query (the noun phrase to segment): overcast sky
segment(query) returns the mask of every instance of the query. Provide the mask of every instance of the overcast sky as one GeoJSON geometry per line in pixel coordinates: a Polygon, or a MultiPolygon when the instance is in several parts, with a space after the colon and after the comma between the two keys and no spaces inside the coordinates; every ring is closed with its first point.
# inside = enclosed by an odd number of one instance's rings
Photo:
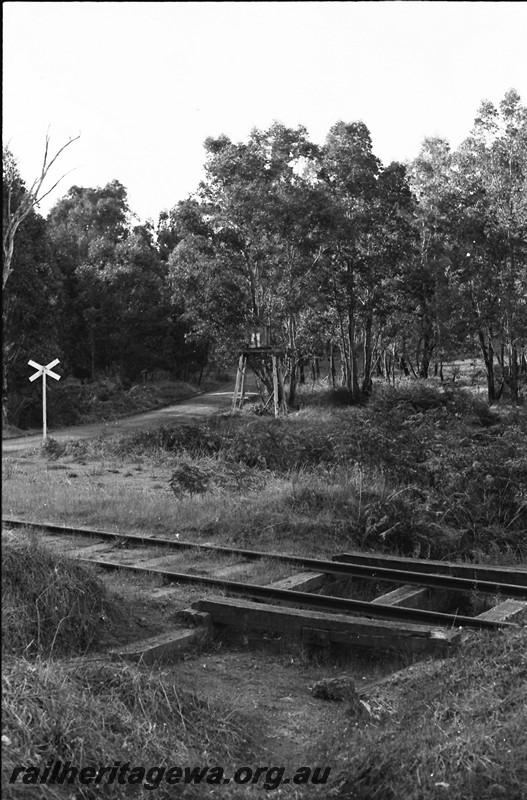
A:
{"type": "Polygon", "coordinates": [[[72,170],[41,208],[43,214],[72,186],[102,186],[115,178],[127,187],[130,206],[142,220],[153,219],[195,190],[202,175],[204,138],[224,133],[236,141],[246,140],[253,127],[267,128],[276,120],[293,127],[304,125],[312,139],[321,144],[334,122],[363,120],[371,132],[374,152],[384,163],[415,158],[424,136],[440,135],[456,147],[468,134],[481,100],[488,99],[498,104],[508,89],[515,87],[527,104],[527,3],[523,2],[395,2],[57,2],[3,2],[3,139],[17,158],[23,178],[29,183],[38,173],[47,129],[56,148],[73,136],[81,136],[62,156],[53,178],[72,170]]]}

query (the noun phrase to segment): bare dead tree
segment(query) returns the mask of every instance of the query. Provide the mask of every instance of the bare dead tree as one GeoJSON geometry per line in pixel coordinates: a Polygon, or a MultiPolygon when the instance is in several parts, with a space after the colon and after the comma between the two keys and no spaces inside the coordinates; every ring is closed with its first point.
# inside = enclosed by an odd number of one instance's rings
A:
{"type": "Polygon", "coordinates": [[[5,176],[6,180],[7,197],[3,213],[3,289],[5,289],[8,280],[12,272],[12,261],[14,249],[15,236],[19,226],[34,208],[46,197],[52,192],[68,173],[63,174],[47,191],[42,192],[43,187],[50,170],[64,150],[80,137],[78,136],[71,138],[51,157],[50,152],[50,138],[49,133],[46,135],[44,156],[40,173],[29,188],[20,193],[20,198],[14,208],[13,195],[13,181],[8,172],[5,176]]]}
{"type": "Polygon", "coordinates": [[[16,355],[16,346],[9,338],[8,331],[9,293],[6,289],[6,285],[13,270],[12,264],[16,234],[20,225],[40,202],[52,192],[68,173],[63,174],[48,190],[43,190],[45,182],[51,169],[65,149],[80,137],[78,136],[69,139],[54,155],[50,155],[50,138],[49,131],[46,135],[44,155],[40,172],[28,189],[21,189],[19,183],[15,199],[14,195],[17,187],[17,172],[14,160],[4,158],[4,175],[6,198],[3,209],[3,285],[2,306],[3,338],[3,375],[2,416],[3,424],[7,424],[8,371],[9,367],[16,355]]]}

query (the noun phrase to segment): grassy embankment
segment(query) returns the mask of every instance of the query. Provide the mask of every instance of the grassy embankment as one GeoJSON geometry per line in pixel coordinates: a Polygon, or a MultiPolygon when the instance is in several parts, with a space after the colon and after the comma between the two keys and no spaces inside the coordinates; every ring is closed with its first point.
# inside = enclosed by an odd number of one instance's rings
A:
{"type": "MultiPolygon", "coordinates": [[[[412,386],[380,393],[365,407],[337,409],[321,404],[279,421],[242,416],[110,441],[50,443],[47,453],[5,463],[4,512],[80,523],[177,532],[254,546],[329,553],[344,547],[510,563],[526,560],[526,419],[521,412],[492,411],[464,394],[412,386]]],[[[110,664],[103,658],[70,660],[97,644],[96,615],[112,615],[111,600],[77,567],[67,574],[35,550],[5,562],[4,584],[5,653],[4,684],[4,762],[7,772],[13,764],[42,763],[50,756],[84,764],[131,760],[137,763],[267,763],[248,731],[258,730],[257,720],[244,719],[232,708],[209,706],[198,695],[182,693],[173,677],[133,666],[110,664]],[[17,579],[21,567],[27,580],[17,579]]],[[[372,719],[324,731],[304,763],[339,765],[321,795],[362,800],[435,800],[446,796],[455,800],[525,800],[527,728],[527,637],[524,631],[472,636],[468,647],[434,670],[413,673],[372,697],[372,719]]],[[[229,786],[210,797],[243,798],[258,792],[229,786]]],[[[69,795],[40,789],[32,796],[26,786],[24,796],[65,797],[69,795]]],[[[277,796],[302,797],[290,788],[277,796]]],[[[134,796],[127,785],[123,796],[134,796]]]]}
{"type": "MultiPolygon", "coordinates": [[[[109,622],[117,624],[127,610],[114,600],[88,568],[48,553],[36,540],[23,543],[10,540],[3,542],[2,585],[3,718],[2,739],[2,770],[3,796],[7,798],[72,798],[87,800],[100,794],[110,798],[149,796],[149,791],[133,785],[96,788],[88,786],[37,786],[7,783],[14,767],[34,765],[42,769],[49,758],[83,766],[112,764],[117,761],[139,765],[183,764],[198,765],[249,763],[255,760],[248,731],[252,723],[224,704],[211,704],[194,693],[180,689],[170,674],[114,662],[94,653],[109,622]]],[[[158,789],[157,797],[175,797],[173,786],[166,792],[158,789]]],[[[199,787],[189,790],[185,796],[199,798],[199,787]]]]}

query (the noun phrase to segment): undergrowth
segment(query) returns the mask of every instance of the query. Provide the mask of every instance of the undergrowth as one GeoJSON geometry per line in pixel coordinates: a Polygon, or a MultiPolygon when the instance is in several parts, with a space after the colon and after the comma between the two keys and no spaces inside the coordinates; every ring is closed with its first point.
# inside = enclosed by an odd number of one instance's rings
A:
{"type": "MultiPolygon", "coordinates": [[[[369,405],[330,409],[310,406],[285,418],[257,418],[249,414],[236,417],[219,416],[203,421],[145,431],[122,437],[81,444],[107,456],[138,459],[147,458],[168,460],[173,468],[170,486],[176,497],[203,495],[214,490],[256,492],[260,498],[249,502],[255,521],[259,523],[260,507],[266,498],[262,488],[272,475],[289,483],[290,487],[268,511],[270,525],[275,515],[283,514],[284,529],[304,528],[306,535],[314,524],[327,528],[350,546],[431,557],[485,558],[485,554],[512,561],[527,557],[527,416],[522,410],[503,415],[463,390],[409,382],[398,387],[377,387],[369,405]]],[[[49,444],[49,457],[78,455],[79,442],[49,444]]],[[[222,517],[222,531],[226,523],[236,537],[240,535],[240,526],[222,517]]]]}
{"type": "MultiPolygon", "coordinates": [[[[111,513],[117,522],[161,530],[174,528],[174,510],[177,509],[177,528],[258,547],[265,544],[292,552],[298,546],[325,552],[332,549],[366,549],[420,557],[517,562],[527,559],[527,416],[524,410],[490,409],[482,400],[456,388],[409,382],[396,387],[376,387],[369,404],[344,408],[310,404],[284,418],[257,417],[250,412],[235,416],[220,416],[121,436],[88,440],[48,440],[43,454],[46,460],[85,461],[100,459],[103,474],[108,461],[139,465],[168,472],[163,485],[142,487],[140,497],[123,483],[120,495],[105,484],[97,485],[97,496],[78,479],[69,491],[66,480],[45,487],[59,513],[70,522],[76,510],[86,524],[105,523],[111,513]]],[[[4,473],[13,487],[13,509],[17,514],[24,503],[14,471],[4,473]]]]}
{"type": "Polygon", "coordinates": [[[90,800],[102,794],[112,800],[144,796],[154,789],[158,798],[201,797],[199,787],[150,787],[131,783],[97,786],[70,784],[37,785],[7,782],[16,767],[35,767],[42,772],[48,760],[66,762],[83,768],[128,763],[135,765],[188,765],[213,766],[255,762],[250,731],[256,726],[228,705],[211,701],[178,686],[174,674],[126,664],[110,662],[102,655],[85,655],[96,640],[106,615],[125,614],[127,609],[116,611],[115,603],[85,565],[79,565],[49,551],[32,538],[14,542],[7,537],[3,544],[2,581],[3,616],[2,725],[2,797],[9,798],[90,800]]]}
{"type": "Polygon", "coordinates": [[[116,617],[117,608],[92,570],[66,557],[58,557],[39,544],[35,536],[15,541],[4,536],[2,542],[2,653],[33,658],[37,656],[58,656],[84,653],[96,645],[108,621],[116,617]]]}
{"type": "Polygon", "coordinates": [[[17,765],[34,766],[42,770],[49,759],[97,769],[118,762],[135,766],[187,765],[214,766],[254,762],[248,722],[235,710],[220,702],[213,703],[188,690],[180,689],[172,673],[155,671],[137,666],[81,659],[68,663],[51,664],[40,660],[32,663],[20,658],[6,659],[3,672],[3,796],[8,800],[21,797],[45,800],[56,798],[87,800],[103,795],[111,800],[149,796],[154,788],[155,797],[164,800],[179,796],[202,798],[203,788],[160,785],[144,789],[142,784],[104,785],[100,788],[87,785],[8,785],[8,779],[17,765]]]}
{"type": "Polygon", "coordinates": [[[527,764],[524,756],[527,751],[527,631],[518,630],[511,632],[475,633],[455,657],[439,663],[430,671],[402,674],[399,680],[390,680],[385,691],[381,687],[374,693],[375,705],[385,710],[380,720],[359,729],[351,722],[346,730],[335,731],[332,737],[326,735],[313,756],[321,759],[330,754],[344,765],[330,795],[345,800],[423,800],[500,800],[525,800],[527,796],[527,764]]]}
{"type": "MultiPolygon", "coordinates": [[[[106,421],[147,411],[171,404],[195,394],[199,390],[197,386],[183,381],[168,380],[154,383],[137,384],[129,388],[123,386],[120,380],[107,378],[84,384],[72,378],[68,378],[58,384],[48,385],[47,414],[49,427],[57,427],[106,421]]],[[[33,393],[34,396],[11,397],[9,404],[10,418],[20,430],[37,427],[41,424],[41,398],[33,393]]]]}

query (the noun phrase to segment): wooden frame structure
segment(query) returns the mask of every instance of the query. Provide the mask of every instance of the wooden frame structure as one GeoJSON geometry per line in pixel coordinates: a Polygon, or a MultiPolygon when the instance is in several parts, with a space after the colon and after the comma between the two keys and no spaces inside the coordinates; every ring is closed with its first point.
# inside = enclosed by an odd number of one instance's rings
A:
{"type": "MultiPolygon", "coordinates": [[[[273,392],[271,396],[273,401],[274,416],[278,417],[281,412],[287,415],[287,404],[285,398],[282,364],[283,356],[283,351],[267,346],[265,347],[253,347],[240,351],[238,366],[232,404],[232,413],[243,408],[244,392],[247,366],[251,366],[250,358],[255,356],[271,358],[271,363],[273,382],[273,392]]],[[[253,371],[257,374],[253,366],[253,371]]]]}

